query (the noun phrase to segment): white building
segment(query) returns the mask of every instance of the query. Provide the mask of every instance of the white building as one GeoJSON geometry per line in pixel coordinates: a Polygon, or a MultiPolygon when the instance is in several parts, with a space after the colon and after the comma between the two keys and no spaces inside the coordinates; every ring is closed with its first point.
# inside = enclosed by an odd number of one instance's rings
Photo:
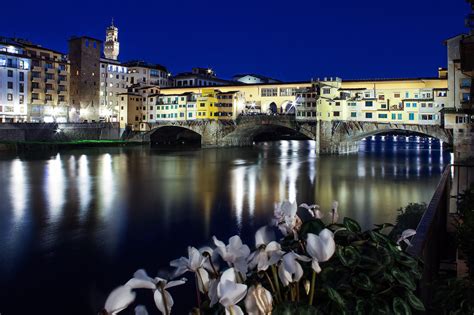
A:
{"type": "Polygon", "coordinates": [[[109,59],[101,58],[100,67],[100,89],[99,93],[100,97],[100,107],[99,114],[101,120],[116,122],[118,118],[119,104],[119,94],[127,92],[128,83],[127,79],[128,73],[128,69],[119,62],[109,59]]]}
{"type": "Polygon", "coordinates": [[[21,46],[6,42],[0,42],[0,122],[22,122],[27,120],[27,103],[29,87],[28,85],[31,60],[25,57],[25,52],[21,46]]]}

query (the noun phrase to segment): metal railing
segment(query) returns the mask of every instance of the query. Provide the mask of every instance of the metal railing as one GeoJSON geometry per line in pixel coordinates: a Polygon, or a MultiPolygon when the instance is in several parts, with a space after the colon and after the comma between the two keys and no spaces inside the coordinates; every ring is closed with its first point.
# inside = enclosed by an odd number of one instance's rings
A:
{"type": "Polygon", "coordinates": [[[416,234],[411,241],[412,246],[407,249],[407,253],[414,257],[421,259],[423,263],[422,279],[420,280],[418,289],[422,300],[428,306],[430,305],[434,294],[432,286],[433,281],[436,280],[444,254],[447,248],[448,232],[448,217],[449,213],[457,212],[457,206],[459,203],[459,194],[463,192],[473,184],[474,180],[474,165],[454,164],[449,164],[444,170],[434,194],[425,212],[420,221],[416,230],[416,234]]]}

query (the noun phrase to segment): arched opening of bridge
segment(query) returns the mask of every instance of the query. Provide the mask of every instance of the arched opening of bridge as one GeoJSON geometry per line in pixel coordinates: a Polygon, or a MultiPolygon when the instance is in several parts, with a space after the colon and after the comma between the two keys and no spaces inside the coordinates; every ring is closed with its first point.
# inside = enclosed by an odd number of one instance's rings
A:
{"type": "Polygon", "coordinates": [[[278,111],[276,103],[272,102],[269,106],[269,110],[271,114],[277,114],[278,111]]]}
{"type": "Polygon", "coordinates": [[[179,146],[184,145],[188,147],[190,146],[201,147],[201,135],[189,129],[177,126],[167,126],[159,128],[150,135],[150,142],[151,146],[161,147],[168,146],[179,146]]]}
{"type": "Polygon", "coordinates": [[[282,126],[272,125],[268,125],[266,126],[261,126],[252,130],[251,134],[247,136],[252,137],[252,141],[256,143],[263,142],[275,141],[286,140],[312,140],[305,135],[294,129],[282,126]]]}
{"type": "Polygon", "coordinates": [[[284,106],[284,113],[288,115],[295,115],[296,109],[294,103],[289,101],[290,102],[285,102],[287,103],[281,106],[284,106]]]}

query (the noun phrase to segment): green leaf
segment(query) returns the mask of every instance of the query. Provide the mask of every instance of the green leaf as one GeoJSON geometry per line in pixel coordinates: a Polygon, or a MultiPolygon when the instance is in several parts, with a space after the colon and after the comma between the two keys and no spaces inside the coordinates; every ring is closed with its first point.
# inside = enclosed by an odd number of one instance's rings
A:
{"type": "Polygon", "coordinates": [[[406,273],[401,271],[398,269],[392,269],[391,273],[398,282],[399,283],[403,286],[412,291],[413,291],[416,289],[416,285],[412,278],[406,273]]]}
{"type": "Polygon", "coordinates": [[[395,315],[408,315],[412,314],[411,310],[408,304],[402,299],[398,297],[395,297],[393,300],[392,307],[395,315]]]}
{"type": "Polygon", "coordinates": [[[361,228],[359,224],[354,220],[347,217],[346,216],[343,220],[343,224],[347,229],[348,230],[352,232],[357,233],[361,231],[361,228]]]}
{"type": "Polygon", "coordinates": [[[328,294],[329,298],[334,302],[338,304],[338,305],[341,309],[345,309],[345,302],[341,295],[335,290],[334,289],[330,287],[326,287],[328,294]]]}
{"type": "Polygon", "coordinates": [[[370,278],[364,273],[359,273],[352,277],[352,281],[353,285],[361,289],[369,291],[373,289],[373,284],[370,278]]]}
{"type": "Polygon", "coordinates": [[[410,305],[415,309],[419,311],[425,311],[425,308],[423,303],[420,299],[410,292],[407,294],[407,298],[410,305]]]}
{"type": "Polygon", "coordinates": [[[358,299],[356,303],[355,313],[358,315],[365,315],[366,313],[365,306],[365,302],[362,300],[358,299]]]}
{"type": "Polygon", "coordinates": [[[352,246],[347,246],[343,247],[338,245],[336,253],[339,259],[344,266],[350,267],[354,267],[358,265],[361,259],[361,256],[357,249],[352,246]]]}

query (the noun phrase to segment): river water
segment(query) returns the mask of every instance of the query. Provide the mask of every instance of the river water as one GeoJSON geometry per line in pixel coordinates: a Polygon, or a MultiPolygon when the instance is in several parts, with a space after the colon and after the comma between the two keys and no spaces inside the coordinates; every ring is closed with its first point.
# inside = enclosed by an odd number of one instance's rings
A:
{"type": "MultiPolygon", "coordinates": [[[[339,214],[357,219],[367,229],[375,223],[394,222],[398,208],[413,202],[429,202],[444,166],[450,162],[450,154],[433,138],[378,137],[361,142],[359,154],[340,156],[317,156],[312,141],[287,141],[260,143],[250,148],[157,150],[146,147],[87,149],[50,153],[37,152],[19,156],[2,154],[0,160],[0,309],[1,315],[22,314],[96,314],[110,290],[129,279],[137,268],[146,268],[153,276],[171,260],[185,254],[188,245],[200,246],[208,244],[214,234],[222,241],[239,232],[250,243],[255,229],[271,221],[275,202],[287,199],[319,204],[326,211],[330,209],[333,200],[339,201],[339,214]]],[[[176,288],[176,313],[181,314],[194,303],[186,288],[176,288]]],[[[145,291],[145,300],[152,299],[145,291]]]]}

